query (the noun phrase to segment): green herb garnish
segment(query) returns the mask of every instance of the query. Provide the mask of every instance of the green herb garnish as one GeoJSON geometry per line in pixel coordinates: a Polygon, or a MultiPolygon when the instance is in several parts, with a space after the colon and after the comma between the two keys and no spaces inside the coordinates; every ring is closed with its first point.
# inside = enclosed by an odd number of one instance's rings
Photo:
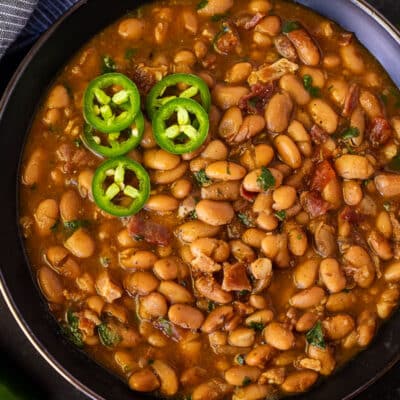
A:
{"type": "Polygon", "coordinates": [[[227,14],[216,14],[211,17],[211,21],[216,22],[218,22],[227,18],[227,14]]]}
{"type": "Polygon", "coordinates": [[[306,339],[308,343],[317,347],[324,349],[326,348],[325,340],[324,339],[324,335],[321,322],[319,320],[313,327],[313,328],[306,333],[306,339]]]}
{"type": "Polygon", "coordinates": [[[300,26],[298,22],[294,21],[292,21],[288,20],[283,23],[282,30],[283,33],[289,33],[296,30],[300,29],[300,26]]]}
{"type": "Polygon", "coordinates": [[[169,321],[164,318],[159,318],[157,321],[160,326],[165,333],[169,336],[172,336],[173,333],[170,321],[169,321]]]}
{"type": "MultiPolygon", "coordinates": [[[[60,223],[60,222],[58,219],[50,229],[53,232],[51,233],[56,233],[58,230],[60,223]]],[[[35,188],[36,190],[36,187],[35,188]]]]}
{"type": "Polygon", "coordinates": [[[99,259],[102,266],[105,268],[109,267],[111,263],[111,260],[107,257],[100,257],[100,259],[99,259]]]}
{"type": "Polygon", "coordinates": [[[200,10],[206,7],[208,3],[208,0],[201,0],[197,5],[196,9],[199,10],[200,10]]]}
{"type": "Polygon", "coordinates": [[[245,363],[245,358],[243,354],[238,354],[236,358],[237,363],[240,365],[244,365],[245,363]]]}
{"type": "Polygon", "coordinates": [[[75,232],[77,230],[84,227],[87,227],[89,223],[89,221],[85,220],[74,220],[70,221],[65,221],[63,224],[64,228],[67,232],[67,233],[71,234],[75,232]]]}
{"type": "Polygon", "coordinates": [[[313,79],[311,75],[307,74],[306,73],[303,77],[303,84],[305,89],[309,92],[312,97],[320,97],[320,90],[318,87],[314,86],[313,85],[313,79]]]}
{"type": "Polygon", "coordinates": [[[203,169],[202,169],[197,172],[194,173],[194,175],[199,186],[206,186],[212,183],[211,182],[211,181],[206,174],[205,170],[203,169]]]}
{"type": "Polygon", "coordinates": [[[251,218],[247,215],[243,213],[238,213],[237,216],[240,221],[247,227],[253,227],[255,226],[254,223],[251,218]]]}
{"type": "Polygon", "coordinates": [[[286,212],[285,210],[281,210],[274,213],[274,214],[278,220],[283,221],[286,219],[286,212]]]}
{"type": "Polygon", "coordinates": [[[250,321],[249,327],[254,330],[258,332],[261,332],[264,328],[264,323],[260,322],[252,321],[251,323],[250,321]]]}
{"type": "Polygon", "coordinates": [[[97,328],[100,340],[103,345],[108,347],[112,347],[118,344],[121,340],[121,338],[117,332],[113,329],[109,327],[106,323],[101,323],[97,328]]]}
{"type": "Polygon", "coordinates": [[[103,57],[102,68],[102,73],[104,74],[114,72],[116,71],[116,65],[114,61],[110,56],[107,55],[103,57]]]}
{"type": "Polygon", "coordinates": [[[249,377],[245,376],[242,382],[242,386],[247,386],[252,383],[252,381],[249,377]]]}
{"type": "Polygon", "coordinates": [[[211,301],[209,301],[208,304],[207,308],[208,312],[209,312],[213,311],[216,307],[216,306],[215,302],[211,301]]]}
{"type": "Polygon", "coordinates": [[[198,218],[196,210],[192,210],[188,215],[189,219],[193,220],[198,218]]]}
{"type": "Polygon", "coordinates": [[[73,142],[76,147],[78,148],[82,147],[82,141],[79,139],[75,139],[73,142]]]}
{"type": "Polygon", "coordinates": [[[250,292],[249,290],[242,290],[240,291],[239,292],[239,296],[245,296],[251,293],[250,292]]]}
{"type": "Polygon", "coordinates": [[[390,212],[391,208],[391,203],[387,201],[386,200],[383,204],[383,208],[387,211],[390,212]]]}
{"type": "Polygon", "coordinates": [[[344,131],[340,136],[344,140],[353,138],[358,137],[360,133],[359,132],[358,128],[354,127],[350,127],[344,131]]]}
{"type": "Polygon", "coordinates": [[[127,60],[131,60],[136,53],[137,51],[137,49],[133,48],[128,48],[127,50],[126,48],[125,55],[125,59],[127,60]]]}
{"type": "Polygon", "coordinates": [[[67,310],[66,316],[66,320],[67,324],[64,327],[64,331],[69,340],[74,344],[79,347],[83,347],[83,337],[82,333],[79,328],[79,319],[71,310],[67,310]]]}
{"type": "Polygon", "coordinates": [[[400,171],[400,153],[399,153],[389,162],[387,166],[389,170],[398,171],[400,171]]]}
{"type": "Polygon", "coordinates": [[[260,188],[265,191],[266,191],[271,188],[275,185],[276,181],[269,169],[264,166],[261,169],[261,173],[259,177],[257,179],[257,183],[260,188]]]}

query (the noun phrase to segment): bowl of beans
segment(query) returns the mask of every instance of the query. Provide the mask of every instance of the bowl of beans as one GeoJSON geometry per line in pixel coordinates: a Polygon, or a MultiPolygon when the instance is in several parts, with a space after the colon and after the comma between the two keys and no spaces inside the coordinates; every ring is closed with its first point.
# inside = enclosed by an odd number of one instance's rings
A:
{"type": "Polygon", "coordinates": [[[399,35],[390,24],[361,1],[303,2],[309,7],[285,0],[195,0],[140,2],[135,9],[129,1],[121,0],[111,7],[106,0],[82,2],[45,34],[20,66],[1,103],[0,124],[4,151],[2,170],[8,186],[3,198],[6,221],[1,225],[5,257],[1,270],[1,290],[20,327],[46,360],[72,384],[93,399],[163,398],[193,400],[272,400],[286,397],[343,399],[352,397],[392,366],[400,356],[398,303],[400,292],[400,78],[395,61],[400,54],[399,35]]]}

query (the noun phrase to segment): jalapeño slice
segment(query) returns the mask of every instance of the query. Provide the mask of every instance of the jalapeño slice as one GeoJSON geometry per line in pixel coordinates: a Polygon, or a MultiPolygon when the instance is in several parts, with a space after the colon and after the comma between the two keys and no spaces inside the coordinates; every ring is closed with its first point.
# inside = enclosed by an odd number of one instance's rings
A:
{"type": "Polygon", "coordinates": [[[153,133],[156,141],[161,148],[173,154],[183,154],[191,152],[200,147],[204,142],[208,134],[209,126],[209,120],[208,115],[201,105],[194,100],[183,98],[177,98],[168,102],[159,109],[156,113],[153,120],[153,133]]]}
{"type": "Polygon", "coordinates": [[[200,99],[200,103],[207,112],[209,111],[211,103],[211,97],[209,89],[206,83],[200,78],[191,74],[178,73],[167,76],[156,84],[151,90],[146,99],[146,107],[149,117],[152,119],[159,108],[163,105],[176,98],[193,98],[199,95],[200,99]],[[172,95],[166,95],[167,89],[182,84],[188,87],[179,93],[178,92],[178,88],[172,95]]]}
{"type": "Polygon", "coordinates": [[[123,131],[114,133],[107,134],[97,133],[93,127],[87,124],[84,129],[82,140],[87,147],[94,153],[97,155],[109,158],[120,156],[126,154],[133,149],[138,146],[143,136],[144,130],[144,118],[140,110],[132,125],[123,131]]]}
{"type": "Polygon", "coordinates": [[[112,215],[119,217],[129,216],[137,213],[144,205],[149,197],[151,185],[149,176],[145,169],[138,163],[126,157],[118,157],[108,160],[101,164],[95,172],[92,184],[92,190],[94,199],[99,208],[112,215]]]}
{"type": "Polygon", "coordinates": [[[84,94],[83,105],[83,112],[86,122],[99,131],[105,133],[121,132],[129,127],[134,121],[139,111],[140,105],[140,95],[136,86],[129,78],[122,74],[118,73],[107,73],[96,78],[90,82],[84,94]]]}

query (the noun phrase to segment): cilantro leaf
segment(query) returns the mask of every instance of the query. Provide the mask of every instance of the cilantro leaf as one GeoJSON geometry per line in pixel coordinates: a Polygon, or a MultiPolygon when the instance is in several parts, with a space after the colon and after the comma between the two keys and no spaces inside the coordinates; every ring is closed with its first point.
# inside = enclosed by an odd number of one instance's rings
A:
{"type": "Polygon", "coordinates": [[[245,363],[245,359],[243,354],[238,354],[236,358],[237,363],[240,365],[244,365],[245,363]]]}
{"type": "Polygon", "coordinates": [[[121,338],[117,332],[112,328],[105,323],[101,323],[97,328],[100,340],[103,345],[108,347],[112,347],[118,344],[121,340],[121,338]]]}
{"type": "Polygon", "coordinates": [[[399,153],[389,162],[387,166],[389,170],[396,171],[400,171],[400,153],[399,153]]]}
{"type": "Polygon", "coordinates": [[[128,48],[127,50],[126,48],[125,54],[124,56],[126,60],[131,60],[136,53],[137,51],[137,49],[133,48],[128,48]]]}
{"type": "Polygon", "coordinates": [[[257,179],[257,183],[260,188],[265,191],[266,191],[275,185],[276,181],[269,169],[264,166],[261,169],[261,173],[259,177],[257,179]]]}
{"type": "Polygon", "coordinates": [[[312,97],[319,97],[320,95],[320,89],[317,87],[313,86],[313,79],[311,75],[307,74],[306,73],[303,77],[303,85],[305,89],[309,92],[312,97]]]}
{"type": "Polygon", "coordinates": [[[196,9],[199,10],[200,10],[206,7],[209,1],[207,0],[201,0],[197,5],[196,9]]]}
{"type": "Polygon", "coordinates": [[[308,343],[315,346],[320,348],[325,349],[326,347],[322,325],[320,321],[318,321],[313,327],[313,328],[309,330],[306,334],[306,339],[308,343]]]}
{"type": "Polygon", "coordinates": [[[206,174],[205,170],[203,169],[202,169],[199,171],[194,173],[194,175],[196,179],[199,186],[206,186],[212,183],[211,182],[211,181],[206,174]]]}
{"type": "Polygon", "coordinates": [[[354,127],[350,127],[343,132],[342,131],[341,138],[344,139],[344,140],[353,138],[358,137],[360,133],[359,132],[358,128],[354,127]]]}
{"type": "Polygon", "coordinates": [[[102,74],[114,72],[116,71],[116,65],[114,60],[108,55],[107,55],[103,57],[102,64],[102,74]]]}
{"type": "Polygon", "coordinates": [[[65,221],[63,225],[65,230],[70,234],[74,233],[77,230],[84,227],[87,227],[89,222],[86,220],[73,220],[71,221],[65,221]]]}
{"type": "Polygon", "coordinates": [[[170,321],[167,320],[167,319],[160,317],[157,321],[158,324],[161,328],[168,336],[172,336],[173,333],[170,321]]]}
{"type": "Polygon", "coordinates": [[[249,327],[254,330],[258,332],[261,332],[264,328],[264,323],[260,322],[252,321],[251,323],[250,321],[249,327]]]}
{"type": "Polygon", "coordinates": [[[247,386],[252,383],[252,381],[249,377],[245,376],[242,383],[242,386],[247,386]]]}
{"type": "Polygon", "coordinates": [[[67,310],[66,317],[66,324],[63,328],[63,330],[69,340],[74,344],[79,347],[83,347],[83,337],[82,333],[79,328],[79,319],[71,310],[67,310]]]}
{"type": "Polygon", "coordinates": [[[289,20],[287,21],[285,21],[282,27],[282,32],[285,33],[289,33],[296,30],[300,29],[300,26],[298,22],[289,20]]]}
{"type": "Polygon", "coordinates": [[[211,301],[209,301],[208,304],[207,308],[208,312],[209,312],[213,311],[216,307],[216,306],[215,302],[211,301]]]}
{"type": "Polygon", "coordinates": [[[227,18],[227,14],[216,14],[211,17],[211,21],[216,22],[218,22],[227,18]]]}
{"type": "Polygon", "coordinates": [[[251,218],[247,215],[243,213],[238,213],[237,216],[240,221],[247,227],[253,227],[255,226],[254,223],[251,218]]]}
{"type": "Polygon", "coordinates": [[[278,211],[273,214],[279,219],[277,220],[284,221],[286,217],[286,211],[284,210],[280,210],[282,211],[278,211]]]}

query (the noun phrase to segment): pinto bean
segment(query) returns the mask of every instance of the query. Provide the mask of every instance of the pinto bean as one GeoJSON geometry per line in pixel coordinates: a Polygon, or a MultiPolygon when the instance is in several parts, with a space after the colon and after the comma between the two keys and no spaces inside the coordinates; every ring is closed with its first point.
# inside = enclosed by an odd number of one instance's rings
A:
{"type": "Polygon", "coordinates": [[[164,171],[174,169],[178,166],[181,160],[179,156],[170,153],[164,150],[160,149],[150,149],[144,151],[143,156],[143,164],[148,168],[164,171]]]}
{"type": "Polygon", "coordinates": [[[76,231],[65,241],[64,246],[74,255],[79,258],[87,258],[91,257],[94,253],[95,249],[95,243],[93,239],[86,230],[81,228],[76,231]]]}
{"type": "Polygon", "coordinates": [[[182,241],[190,243],[199,238],[210,237],[214,237],[219,233],[220,229],[218,226],[214,226],[210,225],[198,220],[193,221],[189,221],[178,227],[177,231],[177,235],[182,241]]]}
{"type": "Polygon", "coordinates": [[[355,323],[353,319],[350,315],[346,314],[338,314],[331,317],[326,318],[322,323],[326,334],[329,339],[334,340],[339,340],[343,338],[351,332],[355,327],[355,323]]]}
{"type": "Polygon", "coordinates": [[[145,296],[139,298],[139,313],[142,318],[149,319],[163,317],[167,314],[168,306],[165,298],[161,293],[153,292],[145,296]]]}
{"type": "Polygon", "coordinates": [[[299,150],[296,145],[290,137],[282,134],[277,136],[274,140],[274,144],[280,157],[284,163],[290,166],[291,168],[296,169],[300,167],[302,163],[302,158],[299,150]]]}
{"type": "Polygon", "coordinates": [[[264,330],[264,337],[266,342],[273,347],[279,350],[288,350],[294,346],[295,340],[293,333],[284,326],[284,325],[277,322],[272,322],[268,324],[264,330]]]}
{"type": "Polygon", "coordinates": [[[47,267],[42,267],[38,270],[37,277],[39,286],[43,294],[49,302],[53,303],[60,304],[64,302],[63,286],[59,277],[53,270],[47,267]]]}
{"type": "Polygon", "coordinates": [[[381,211],[377,216],[375,225],[377,229],[385,238],[389,239],[392,235],[393,229],[389,214],[385,211],[381,211]]]}
{"type": "Polygon", "coordinates": [[[228,393],[232,390],[231,386],[226,384],[218,379],[213,379],[201,384],[194,389],[192,395],[192,400],[220,400],[228,393]]]}
{"type": "Polygon", "coordinates": [[[242,386],[244,381],[248,380],[252,382],[256,382],[261,373],[260,369],[256,367],[246,366],[236,366],[232,367],[225,372],[225,380],[230,384],[236,386],[242,386]]]}
{"type": "Polygon", "coordinates": [[[339,119],[337,114],[327,102],[321,99],[313,99],[309,105],[309,110],[312,117],[315,123],[321,127],[327,132],[331,134],[335,132],[338,126],[339,119]]]}
{"type": "Polygon", "coordinates": [[[212,160],[218,161],[227,159],[228,154],[228,150],[225,144],[220,140],[214,140],[209,143],[201,153],[201,156],[207,159],[212,160]]]}
{"type": "Polygon", "coordinates": [[[203,222],[213,226],[219,226],[224,225],[230,223],[234,216],[234,211],[230,203],[226,202],[207,200],[201,200],[196,206],[196,211],[198,219],[203,222]]]}
{"type": "Polygon", "coordinates": [[[255,384],[251,384],[245,387],[241,387],[236,389],[232,397],[232,400],[259,400],[267,398],[273,393],[272,387],[268,385],[255,384]]]}
{"type": "Polygon", "coordinates": [[[337,260],[332,258],[328,258],[321,261],[320,268],[320,278],[323,283],[328,289],[330,293],[337,293],[343,290],[346,286],[346,279],[342,270],[337,260]]]}
{"type": "Polygon", "coordinates": [[[44,172],[47,156],[43,148],[38,148],[33,151],[26,163],[23,173],[22,179],[22,183],[25,185],[31,186],[39,183],[44,172]]]}
{"type": "Polygon", "coordinates": [[[176,256],[170,256],[165,258],[158,260],[154,263],[153,270],[156,276],[163,280],[173,280],[178,277],[180,262],[181,262],[176,256]]]}
{"type": "Polygon", "coordinates": [[[46,199],[41,202],[36,209],[34,216],[36,223],[37,230],[40,236],[47,236],[52,233],[51,229],[56,224],[59,212],[59,209],[57,201],[53,199],[46,199]]]}
{"type": "Polygon", "coordinates": [[[222,304],[226,304],[232,301],[232,294],[228,292],[223,290],[219,284],[213,279],[207,278],[205,275],[195,280],[195,287],[201,295],[205,297],[214,302],[222,304]]]}
{"type": "Polygon", "coordinates": [[[281,78],[279,82],[280,86],[284,91],[288,92],[295,102],[300,105],[306,105],[311,99],[309,92],[305,89],[303,83],[293,74],[286,74],[281,78]]]}
{"type": "Polygon", "coordinates": [[[188,166],[187,162],[181,162],[177,167],[167,171],[156,171],[150,174],[151,180],[154,184],[158,184],[162,185],[171,184],[182,177],[186,172],[188,168],[188,166]]]}
{"type": "Polygon", "coordinates": [[[308,242],[307,236],[299,225],[294,223],[286,226],[285,228],[287,232],[288,242],[288,247],[291,253],[296,256],[303,256],[307,250],[308,242]]]}
{"type": "Polygon", "coordinates": [[[260,13],[265,14],[269,12],[272,8],[272,6],[271,1],[267,0],[252,0],[249,4],[248,6],[249,10],[253,13],[260,13]]]}
{"type": "Polygon", "coordinates": [[[147,295],[157,289],[160,283],[158,279],[151,273],[143,271],[138,271],[131,274],[127,275],[124,280],[124,286],[127,291],[133,296],[137,294],[142,295],[147,295]]]}
{"type": "Polygon", "coordinates": [[[257,366],[262,367],[271,359],[275,352],[275,349],[271,346],[267,344],[263,344],[265,345],[260,345],[252,349],[246,356],[246,364],[250,366],[257,366]]]}
{"type": "Polygon", "coordinates": [[[305,312],[298,320],[295,327],[298,332],[306,332],[308,331],[314,326],[318,319],[318,315],[312,312],[305,312]]]}
{"type": "Polygon", "coordinates": [[[224,241],[210,238],[201,238],[194,241],[190,246],[191,251],[194,257],[198,257],[203,254],[211,258],[217,262],[222,262],[227,260],[230,253],[230,249],[228,244],[224,241]]]}
{"type": "Polygon", "coordinates": [[[213,101],[220,109],[225,110],[229,109],[230,107],[237,106],[241,98],[249,93],[249,91],[246,87],[242,86],[229,86],[221,84],[217,84],[212,91],[212,95],[213,101]]]}
{"type": "Polygon", "coordinates": [[[252,70],[252,66],[250,63],[246,62],[241,62],[233,65],[226,73],[225,80],[227,83],[234,84],[242,83],[246,81],[252,70]]]}
{"type": "Polygon", "coordinates": [[[154,373],[148,368],[135,372],[130,376],[129,381],[129,387],[134,390],[141,392],[150,392],[156,390],[160,387],[160,383],[158,379],[154,373]]]}
{"type": "Polygon", "coordinates": [[[354,127],[358,129],[359,134],[357,137],[351,138],[351,143],[355,146],[360,146],[363,141],[366,128],[366,124],[365,117],[364,113],[361,107],[356,107],[356,108],[351,115],[350,122],[350,126],[354,127]]]}
{"type": "Polygon", "coordinates": [[[318,379],[318,373],[314,371],[310,370],[302,370],[300,371],[296,371],[289,374],[281,386],[282,390],[289,393],[299,393],[307,391],[318,379]]]}
{"type": "Polygon", "coordinates": [[[329,295],[326,305],[326,309],[331,312],[339,312],[349,310],[354,304],[356,300],[356,299],[353,293],[340,292],[333,294],[329,295]]]}
{"type": "Polygon", "coordinates": [[[360,287],[365,288],[369,287],[373,282],[375,278],[375,268],[369,255],[362,247],[353,245],[348,249],[344,255],[344,260],[350,264],[355,281],[360,287]]]}
{"type": "Polygon", "coordinates": [[[205,187],[201,187],[201,198],[203,199],[219,201],[235,201],[239,199],[240,191],[240,181],[223,181],[221,182],[217,182],[205,187]]]}
{"type": "Polygon", "coordinates": [[[313,284],[314,285],[317,279],[319,266],[319,260],[315,259],[309,259],[297,265],[294,271],[293,276],[294,282],[297,288],[304,289],[310,288],[313,284]]]}
{"type": "Polygon", "coordinates": [[[164,213],[174,211],[179,207],[179,203],[174,197],[163,194],[158,194],[150,196],[150,197],[145,205],[145,209],[156,212],[160,213],[164,213]]]}
{"type": "Polygon", "coordinates": [[[179,179],[173,183],[171,187],[171,193],[175,198],[180,200],[186,198],[190,193],[192,189],[192,184],[189,180],[185,179],[179,179]]]}
{"type": "Polygon", "coordinates": [[[179,284],[173,281],[162,281],[158,288],[158,292],[159,292],[166,297],[168,301],[172,304],[183,303],[192,303],[194,300],[193,296],[186,288],[179,284]]]}
{"type": "Polygon", "coordinates": [[[383,260],[389,260],[393,257],[393,253],[391,245],[389,241],[382,235],[376,231],[372,229],[367,235],[367,242],[371,249],[377,256],[383,260]]]}
{"type": "Polygon", "coordinates": [[[312,38],[305,29],[298,29],[292,31],[287,34],[287,36],[296,49],[298,55],[300,59],[305,65],[314,66],[318,65],[320,61],[320,54],[319,50],[317,46],[312,38]]]}
{"type": "Polygon", "coordinates": [[[221,181],[235,181],[243,178],[246,173],[246,169],[238,164],[232,162],[226,161],[217,161],[207,166],[205,170],[206,174],[209,178],[221,181]]]}
{"type": "Polygon", "coordinates": [[[362,189],[358,183],[354,181],[344,181],[343,184],[343,196],[345,203],[349,205],[354,206],[360,203],[362,199],[363,195],[362,189]]]}
{"type": "Polygon", "coordinates": [[[143,250],[139,250],[135,248],[129,248],[124,250],[119,253],[119,263],[121,267],[128,270],[131,269],[139,269],[146,270],[151,269],[158,258],[155,254],[149,251],[143,250]]]}
{"type": "Polygon", "coordinates": [[[238,328],[230,332],[228,339],[229,344],[233,346],[242,347],[249,347],[253,345],[255,338],[255,332],[253,329],[247,328],[238,328]]]}
{"type": "Polygon", "coordinates": [[[243,233],[242,238],[243,242],[248,245],[252,247],[259,248],[261,247],[261,243],[265,237],[265,233],[261,230],[254,228],[249,228],[243,233]]]}
{"type": "Polygon", "coordinates": [[[199,15],[203,16],[210,17],[217,14],[225,14],[233,5],[233,0],[209,0],[204,7],[200,9],[197,11],[199,15]]]}
{"type": "Polygon", "coordinates": [[[140,40],[143,36],[145,28],[145,24],[142,19],[132,18],[128,18],[121,21],[118,27],[118,32],[121,37],[125,39],[129,39],[131,41],[136,41],[140,40]]]}
{"type": "Polygon", "coordinates": [[[285,93],[278,93],[273,96],[269,102],[265,112],[265,120],[266,120],[268,129],[273,132],[280,133],[286,130],[289,125],[290,119],[291,114],[293,109],[293,104],[291,99],[289,95],[285,93]]]}
{"type": "Polygon", "coordinates": [[[270,145],[266,144],[260,144],[244,151],[240,158],[240,162],[243,166],[249,170],[252,170],[263,166],[267,166],[273,159],[274,155],[274,150],[270,145]]]}
{"type": "Polygon", "coordinates": [[[363,60],[361,56],[354,45],[350,44],[351,45],[340,47],[339,51],[342,59],[343,65],[355,74],[362,74],[365,70],[365,65],[363,60]]]}
{"type": "Polygon", "coordinates": [[[175,54],[174,59],[174,63],[181,66],[183,64],[188,66],[191,67],[196,63],[196,59],[195,55],[192,51],[188,50],[180,50],[175,54]]]}
{"type": "Polygon", "coordinates": [[[196,330],[200,328],[204,320],[204,316],[199,310],[193,307],[183,304],[175,304],[170,307],[168,312],[168,316],[171,322],[185,329],[196,330]]]}
{"type": "Polygon", "coordinates": [[[63,194],[61,198],[59,208],[60,206],[60,214],[63,221],[73,221],[79,219],[79,213],[81,205],[80,199],[76,191],[72,190],[68,190],[63,194]]]}
{"type": "Polygon", "coordinates": [[[380,318],[384,319],[388,318],[394,309],[398,304],[400,293],[398,287],[392,286],[382,292],[379,298],[376,306],[378,315],[380,318]]]}
{"type": "Polygon", "coordinates": [[[395,283],[400,281],[400,262],[396,261],[388,265],[384,272],[384,277],[387,282],[393,282],[395,283]]]}
{"type": "Polygon", "coordinates": [[[305,289],[299,292],[290,298],[289,303],[293,306],[297,308],[304,309],[316,306],[320,304],[325,298],[325,293],[323,289],[317,286],[312,287],[307,289],[305,289]]]}
{"type": "Polygon", "coordinates": [[[394,197],[400,195],[400,176],[396,174],[379,174],[374,178],[374,182],[377,190],[382,196],[387,198],[394,197]]]}
{"type": "Polygon", "coordinates": [[[358,345],[362,347],[368,346],[372,340],[376,331],[377,325],[377,316],[375,312],[367,309],[361,312],[357,319],[357,327],[358,345]]]}
{"type": "Polygon", "coordinates": [[[243,122],[243,118],[242,113],[239,107],[234,106],[227,109],[224,114],[220,122],[218,130],[219,134],[222,138],[226,138],[235,137],[238,133],[241,126],[243,122]]]}
{"type": "Polygon", "coordinates": [[[375,119],[373,118],[379,117],[383,115],[383,111],[379,101],[377,97],[371,92],[367,90],[361,90],[359,99],[360,103],[361,106],[370,119],[375,119]]]}
{"type": "Polygon", "coordinates": [[[313,359],[320,361],[321,369],[320,367],[319,373],[326,376],[332,373],[336,365],[336,363],[332,349],[328,347],[324,348],[321,348],[313,345],[309,345],[307,350],[307,354],[313,359]]]}
{"type": "Polygon", "coordinates": [[[211,333],[216,331],[222,328],[227,321],[234,317],[234,312],[232,306],[220,306],[211,311],[208,315],[201,327],[202,332],[207,333],[211,333]]]}
{"type": "Polygon", "coordinates": [[[374,173],[374,168],[370,162],[366,157],[358,155],[346,154],[339,157],[335,160],[335,168],[337,172],[342,178],[349,179],[360,179],[362,180],[367,179],[374,173]]]}

